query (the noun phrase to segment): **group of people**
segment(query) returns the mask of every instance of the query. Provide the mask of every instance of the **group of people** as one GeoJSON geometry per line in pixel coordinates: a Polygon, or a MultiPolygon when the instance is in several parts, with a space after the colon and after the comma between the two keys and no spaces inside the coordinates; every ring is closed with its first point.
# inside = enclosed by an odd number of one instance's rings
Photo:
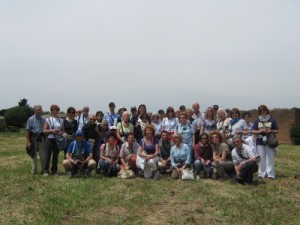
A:
{"type": "Polygon", "coordinates": [[[161,109],[156,113],[148,113],[146,105],[142,104],[137,108],[132,106],[129,112],[124,106],[115,112],[116,105],[111,101],[107,114],[99,111],[94,114],[89,114],[89,107],[85,106],[81,110],[77,110],[73,107],[68,107],[66,118],[60,118],[58,114],[60,110],[59,105],[50,105],[51,116],[46,119],[42,116],[42,105],[34,105],[34,115],[28,119],[26,128],[27,132],[27,149],[31,149],[32,163],[32,173],[37,173],[37,154],[39,154],[43,176],[57,173],[59,152],[64,151],[63,167],[71,177],[80,172],[90,175],[95,171],[103,176],[115,176],[121,171],[129,169],[137,175],[142,175],[147,179],[158,179],[161,173],[170,174],[171,178],[176,179],[180,178],[184,170],[193,167],[196,180],[205,177],[224,180],[231,175],[236,182],[252,184],[253,180],[253,174],[258,171],[258,180],[266,178],[275,179],[274,163],[275,149],[269,146],[266,141],[270,134],[277,134],[278,128],[276,121],[270,114],[266,104],[258,107],[259,117],[252,122],[250,112],[241,114],[238,108],[226,109],[220,108],[216,105],[207,108],[204,112],[200,112],[200,103],[194,103],[190,109],[182,105],[176,112],[173,107],[168,107],[165,111],[161,109]],[[61,148],[61,141],[67,142],[61,148]],[[51,169],[49,163],[52,158],[51,169]]]}

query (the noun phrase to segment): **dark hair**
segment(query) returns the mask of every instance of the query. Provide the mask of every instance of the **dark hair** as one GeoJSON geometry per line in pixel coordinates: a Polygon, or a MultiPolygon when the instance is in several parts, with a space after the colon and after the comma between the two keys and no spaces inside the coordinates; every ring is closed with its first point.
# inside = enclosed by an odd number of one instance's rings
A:
{"type": "Polygon", "coordinates": [[[74,107],[68,107],[67,109],[67,113],[71,113],[73,110],[75,114],[76,111],[74,107]]]}
{"type": "Polygon", "coordinates": [[[251,117],[251,113],[248,111],[247,111],[242,114],[242,118],[244,118],[247,114],[250,118],[251,117]]]}
{"type": "Polygon", "coordinates": [[[106,138],[106,139],[110,139],[108,138],[112,136],[113,137],[114,137],[115,140],[116,138],[115,132],[110,131],[107,135],[106,138]]]}
{"type": "Polygon", "coordinates": [[[206,135],[208,142],[209,140],[209,135],[206,133],[204,133],[200,135],[200,141],[204,135],[205,137],[206,135]]]}
{"type": "Polygon", "coordinates": [[[96,116],[100,114],[100,116],[101,114],[103,118],[104,115],[102,111],[97,111],[96,114],[96,116]]]}

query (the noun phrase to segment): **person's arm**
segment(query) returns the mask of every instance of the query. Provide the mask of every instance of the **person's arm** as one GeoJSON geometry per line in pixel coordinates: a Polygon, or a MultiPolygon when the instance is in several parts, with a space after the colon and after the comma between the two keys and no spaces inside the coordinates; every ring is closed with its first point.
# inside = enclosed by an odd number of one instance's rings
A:
{"type": "Polygon", "coordinates": [[[58,133],[59,131],[54,129],[50,129],[49,125],[47,121],[45,121],[44,128],[43,129],[43,133],[46,134],[54,134],[54,135],[58,133]]]}

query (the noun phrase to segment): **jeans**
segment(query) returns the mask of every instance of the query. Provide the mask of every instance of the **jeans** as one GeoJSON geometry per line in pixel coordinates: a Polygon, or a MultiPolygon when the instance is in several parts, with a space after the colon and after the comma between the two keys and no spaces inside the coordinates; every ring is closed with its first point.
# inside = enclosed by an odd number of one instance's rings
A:
{"type": "Polygon", "coordinates": [[[211,175],[213,170],[213,167],[211,165],[205,166],[201,164],[200,160],[196,160],[194,163],[195,172],[196,174],[200,174],[201,170],[203,170],[205,174],[207,174],[211,175]]]}
{"type": "Polygon", "coordinates": [[[250,162],[245,164],[244,164],[241,170],[240,171],[239,177],[243,178],[242,179],[242,181],[244,181],[249,184],[252,184],[253,180],[253,174],[258,170],[258,166],[257,166],[256,162],[250,162]]]}
{"type": "Polygon", "coordinates": [[[106,160],[100,159],[98,163],[97,173],[98,173],[104,176],[110,176],[108,177],[115,176],[116,176],[120,170],[120,165],[116,163],[114,165],[110,165],[108,161],[106,160]]]}

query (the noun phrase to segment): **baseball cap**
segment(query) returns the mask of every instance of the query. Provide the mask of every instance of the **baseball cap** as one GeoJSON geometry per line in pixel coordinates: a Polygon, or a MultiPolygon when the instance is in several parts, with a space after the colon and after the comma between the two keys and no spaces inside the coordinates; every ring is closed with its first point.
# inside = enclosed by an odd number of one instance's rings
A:
{"type": "Polygon", "coordinates": [[[82,136],[83,134],[82,130],[77,130],[75,134],[77,136],[82,136]]]}
{"type": "Polygon", "coordinates": [[[216,110],[220,109],[219,108],[219,106],[217,105],[213,105],[213,109],[216,110]]]}

